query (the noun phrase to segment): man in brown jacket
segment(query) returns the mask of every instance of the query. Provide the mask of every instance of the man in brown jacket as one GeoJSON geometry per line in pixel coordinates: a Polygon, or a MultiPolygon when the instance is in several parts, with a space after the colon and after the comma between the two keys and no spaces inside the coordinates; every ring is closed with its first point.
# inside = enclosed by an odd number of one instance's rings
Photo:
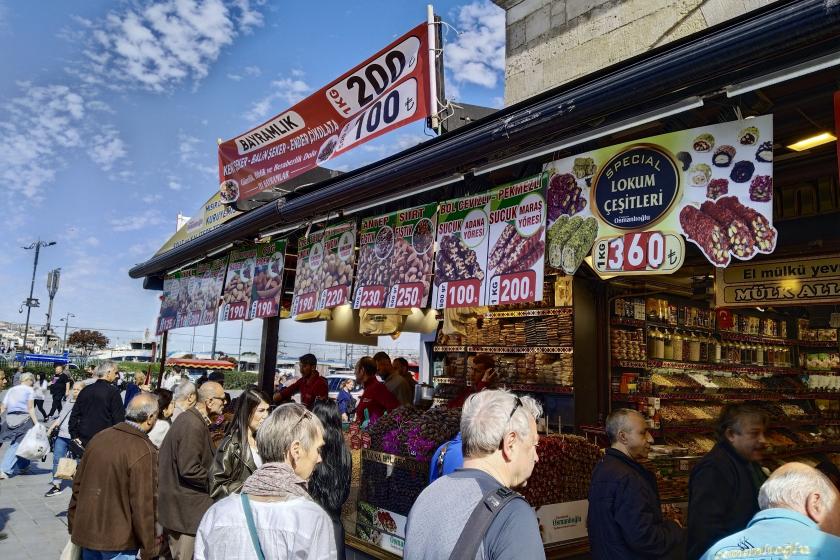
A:
{"type": "Polygon", "coordinates": [[[68,526],[72,542],[83,549],[84,558],[134,559],[139,549],[144,559],[156,557],[158,551],[155,527],[157,499],[158,452],[146,435],[155,424],[158,414],[158,401],[155,395],[143,393],[132,399],[125,412],[126,421],[100,432],[90,440],[74,478],[71,500],[68,509],[68,526]]]}
{"type": "Polygon", "coordinates": [[[225,403],[223,387],[217,383],[207,381],[199,387],[197,402],[193,407],[185,411],[175,420],[161,445],[159,463],[160,467],[159,508],[160,523],[166,531],[171,552],[174,560],[192,560],[195,537],[201,518],[213,503],[210,497],[208,475],[214,456],[210,438],[211,417],[221,414],[225,403]]]}

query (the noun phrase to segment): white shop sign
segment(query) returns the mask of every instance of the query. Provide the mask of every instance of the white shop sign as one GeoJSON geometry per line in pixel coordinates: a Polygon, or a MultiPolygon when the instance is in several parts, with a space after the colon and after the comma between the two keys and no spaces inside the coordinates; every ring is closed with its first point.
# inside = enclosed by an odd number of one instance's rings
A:
{"type": "Polygon", "coordinates": [[[536,508],[540,531],[544,544],[549,544],[587,537],[587,524],[588,500],[580,500],[578,501],[547,505],[536,508]]]}

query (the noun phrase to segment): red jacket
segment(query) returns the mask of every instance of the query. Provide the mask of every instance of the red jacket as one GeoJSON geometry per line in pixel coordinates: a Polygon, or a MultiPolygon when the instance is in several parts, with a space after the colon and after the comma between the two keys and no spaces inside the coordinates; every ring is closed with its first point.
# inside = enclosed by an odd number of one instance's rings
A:
{"type": "Polygon", "coordinates": [[[461,393],[446,404],[447,408],[454,408],[463,407],[467,398],[473,394],[477,393],[486,388],[489,384],[483,381],[479,381],[476,385],[466,387],[461,393]]]}
{"type": "Polygon", "coordinates": [[[399,407],[400,403],[387,387],[374,376],[364,384],[364,391],[357,407],[357,421],[362,423],[365,419],[364,411],[368,409],[368,415],[372,424],[374,422],[387,411],[395,409],[399,407]]]}
{"type": "Polygon", "coordinates": [[[317,398],[325,400],[328,398],[328,385],[326,381],[318,372],[314,372],[307,378],[302,377],[293,384],[288,387],[283,388],[280,392],[280,396],[279,400],[287,400],[300,391],[301,399],[301,403],[311,411],[317,398]]]}

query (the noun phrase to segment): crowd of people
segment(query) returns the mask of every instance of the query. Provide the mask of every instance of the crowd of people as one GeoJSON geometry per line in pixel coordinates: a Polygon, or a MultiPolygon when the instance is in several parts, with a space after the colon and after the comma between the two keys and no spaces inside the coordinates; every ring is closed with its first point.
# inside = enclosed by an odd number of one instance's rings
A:
{"type": "MultiPolygon", "coordinates": [[[[215,374],[196,384],[174,371],[154,392],[138,376],[131,398],[122,399],[115,384],[117,365],[107,361],[92,371],[92,379],[73,383],[57,369],[55,378],[65,402],[37,419],[37,376],[21,371],[0,406],[5,416],[0,438],[9,445],[2,462],[2,476],[12,476],[28,466],[15,452],[23,433],[50,417],[49,431],[54,437],[53,478],[46,496],[61,494],[65,481],[55,475],[62,457],[81,456],[73,481],[67,520],[71,543],[84,559],[170,558],[174,559],[281,558],[344,559],[344,531],[340,512],[350,492],[352,461],[343,433],[343,422],[370,423],[405,403],[412,386],[406,365],[382,353],[357,361],[354,380],[364,388],[357,404],[345,384],[334,402],[311,354],[300,357],[301,378],[269,395],[252,385],[232,402],[224,389],[224,376],[215,374]],[[222,425],[222,437],[215,441],[212,431],[222,425]],[[300,393],[300,404],[288,400],[300,393]]],[[[634,409],[614,409],[604,426],[610,445],[594,470],[590,484],[587,523],[591,553],[596,560],[675,558],[718,560],[733,558],[840,558],[840,472],[829,462],[814,467],[793,461],[771,473],[761,467],[768,419],[762,410],[746,404],[726,405],[719,420],[717,444],[690,472],[687,526],[663,516],[656,479],[644,464],[653,441],[644,417],[634,409]]],[[[517,489],[526,485],[538,459],[540,405],[535,399],[496,389],[493,357],[479,354],[473,362],[472,383],[458,398],[462,407],[459,435],[434,453],[431,480],[415,502],[407,518],[404,557],[409,560],[456,558],[545,558],[537,515],[517,489]]],[[[0,370],[0,391],[8,381],[0,370]]]]}

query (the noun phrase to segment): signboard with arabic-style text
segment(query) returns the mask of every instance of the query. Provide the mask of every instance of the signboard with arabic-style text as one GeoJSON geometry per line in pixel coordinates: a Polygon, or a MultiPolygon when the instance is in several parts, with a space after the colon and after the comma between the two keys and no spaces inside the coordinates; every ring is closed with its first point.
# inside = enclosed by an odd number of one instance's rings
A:
{"type": "Polygon", "coordinates": [[[768,306],[824,304],[840,304],[840,256],[832,256],[805,258],[795,258],[757,263],[744,263],[717,270],[715,282],[716,306],[722,308],[768,306]]]}
{"type": "Polygon", "coordinates": [[[429,108],[429,67],[428,26],[424,23],[414,28],[362,63],[292,107],[246,133],[220,144],[218,148],[220,192],[222,201],[229,204],[241,199],[246,200],[261,192],[275,187],[367,141],[411,122],[428,117],[429,108]]]}
{"type": "Polygon", "coordinates": [[[745,261],[759,254],[770,254],[775,249],[777,233],[772,224],[773,190],[773,115],[758,117],[678,131],[610,146],[548,163],[544,169],[550,174],[547,195],[549,214],[548,248],[549,264],[570,273],[577,261],[566,247],[571,242],[575,251],[586,243],[593,248],[593,266],[599,274],[671,274],[683,264],[685,249],[684,239],[696,246],[713,265],[724,269],[735,259],[745,261]]]}

